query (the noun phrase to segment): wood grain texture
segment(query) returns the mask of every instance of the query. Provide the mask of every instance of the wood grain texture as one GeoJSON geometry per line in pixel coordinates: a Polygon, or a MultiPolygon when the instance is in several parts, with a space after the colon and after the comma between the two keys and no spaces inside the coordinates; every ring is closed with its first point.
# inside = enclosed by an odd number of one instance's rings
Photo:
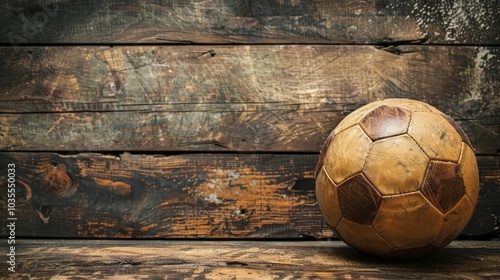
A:
{"type": "MultiPolygon", "coordinates": [[[[8,161],[15,161],[18,183],[18,206],[16,214],[20,218],[16,232],[19,236],[36,236],[142,238],[160,237],[179,238],[245,238],[249,237],[272,238],[298,238],[302,235],[326,236],[330,234],[328,229],[324,229],[315,203],[313,171],[312,167],[316,164],[317,156],[244,154],[238,155],[208,154],[202,155],[197,154],[166,157],[123,154],[118,157],[95,154],[84,154],[73,156],[64,156],[48,153],[32,154],[19,153],[15,154],[2,154],[0,161],[3,168],[8,161]],[[62,164],[67,168],[67,175],[78,188],[72,197],[61,198],[45,190],[41,190],[39,182],[46,176],[46,170],[62,164]]],[[[7,177],[2,175],[2,189],[7,177]]],[[[7,202],[2,194],[2,206],[7,202]]]]}
{"type": "Polygon", "coordinates": [[[436,0],[423,2],[416,0],[405,1],[389,0],[342,0],[333,2],[328,0],[258,1],[230,0],[203,1],[170,0],[160,1],[138,0],[129,1],[117,0],[109,1],[87,0],[69,1],[59,0],[17,1],[4,1],[0,7],[0,42],[16,45],[26,43],[135,43],[139,42],[160,43],[217,43],[386,43],[402,41],[424,41],[441,44],[478,44],[483,45],[499,43],[499,6],[497,1],[482,0],[476,1],[454,1],[436,0]]]}
{"type": "MultiPolygon", "coordinates": [[[[29,237],[139,238],[297,238],[310,236],[324,239],[333,235],[324,222],[316,202],[314,172],[319,155],[261,154],[194,154],[170,156],[122,154],[118,156],[95,154],[61,155],[54,153],[0,153],[0,188],[6,190],[7,178],[7,164],[15,163],[17,180],[16,235],[29,237]],[[60,195],[60,185],[69,186],[76,185],[76,191],[63,192],[64,196],[60,195]],[[72,182],[63,181],[68,177],[72,182]],[[48,189],[51,185],[55,190],[48,189]]],[[[500,157],[488,157],[478,156],[481,186],[476,212],[464,233],[470,235],[498,234],[498,221],[495,213],[499,213],[500,175],[499,171],[500,157]]],[[[0,195],[0,207],[7,208],[6,192],[0,195]]],[[[6,211],[1,211],[0,220],[6,220],[6,211]]],[[[7,235],[7,228],[0,228],[0,235],[7,235]]]]}
{"type": "MultiPolygon", "coordinates": [[[[483,242],[455,242],[425,258],[411,261],[389,261],[379,258],[370,257],[353,250],[341,242],[253,242],[231,241],[217,242],[187,241],[145,241],[17,240],[17,265],[16,273],[8,274],[15,279],[47,279],[53,277],[59,279],[93,279],[97,278],[116,279],[279,279],[345,279],[358,278],[381,279],[405,279],[409,276],[420,279],[499,279],[498,264],[500,260],[500,245],[499,241],[483,242]]],[[[7,262],[0,262],[0,269],[7,271],[7,262]]]]}
{"type": "Polygon", "coordinates": [[[469,137],[478,154],[496,154],[500,147],[498,136],[500,132],[498,109],[500,102],[498,96],[500,66],[500,47],[465,47],[399,46],[400,55],[370,46],[182,46],[73,47],[0,48],[0,58],[6,62],[0,66],[0,87],[7,90],[0,92],[0,150],[15,150],[93,151],[102,150],[167,150],[174,151],[197,150],[266,151],[318,151],[328,135],[345,115],[366,103],[385,98],[411,98],[430,103],[459,122],[469,137]]]}

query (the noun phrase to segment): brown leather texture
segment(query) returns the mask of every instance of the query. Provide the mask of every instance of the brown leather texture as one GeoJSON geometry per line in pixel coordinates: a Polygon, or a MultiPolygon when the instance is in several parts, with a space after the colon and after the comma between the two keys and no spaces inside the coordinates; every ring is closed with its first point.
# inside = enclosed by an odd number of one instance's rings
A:
{"type": "Polygon", "coordinates": [[[411,258],[420,257],[445,246],[455,239],[466,225],[472,215],[478,197],[479,177],[475,154],[465,133],[453,120],[432,106],[423,102],[406,99],[388,99],[368,104],[346,116],[332,132],[321,152],[317,170],[316,191],[318,202],[326,222],[348,245],[367,253],[388,258],[411,258]]]}

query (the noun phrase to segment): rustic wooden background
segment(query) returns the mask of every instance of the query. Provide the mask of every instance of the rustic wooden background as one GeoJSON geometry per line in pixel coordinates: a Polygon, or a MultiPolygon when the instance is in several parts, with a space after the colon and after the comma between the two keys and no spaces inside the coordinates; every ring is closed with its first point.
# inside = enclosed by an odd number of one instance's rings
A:
{"type": "MultiPolygon", "coordinates": [[[[464,236],[486,238],[498,236],[500,220],[500,2],[487,0],[466,1],[326,0],[224,0],[202,1],[166,0],[99,1],[95,0],[11,0],[0,3],[0,186],[7,190],[7,164],[15,162],[17,179],[17,236],[95,238],[329,238],[333,235],[325,226],[315,199],[313,173],[320,149],[328,134],[344,116],[366,103],[385,98],[411,98],[427,102],[453,117],[469,136],[476,152],[480,171],[480,197],[473,219],[463,232],[464,236]]],[[[0,204],[6,210],[7,192],[1,191],[0,204]]],[[[6,221],[6,211],[0,211],[0,221],[6,221]]],[[[7,227],[1,227],[0,234],[7,235],[7,227]]]]}

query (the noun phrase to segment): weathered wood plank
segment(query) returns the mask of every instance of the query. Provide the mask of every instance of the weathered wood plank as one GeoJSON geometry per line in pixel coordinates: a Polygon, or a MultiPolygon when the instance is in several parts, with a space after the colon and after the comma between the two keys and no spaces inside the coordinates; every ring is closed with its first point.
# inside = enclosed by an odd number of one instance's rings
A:
{"type": "MultiPolygon", "coordinates": [[[[295,106],[298,108],[283,111],[245,112],[185,112],[181,113],[151,112],[62,113],[26,114],[0,114],[0,150],[23,151],[56,151],[71,152],[104,151],[224,151],[251,152],[316,152],[320,150],[328,135],[347,113],[334,107],[327,108],[303,109],[307,106],[295,106]]],[[[498,117],[485,119],[457,120],[468,136],[477,154],[497,154],[500,149],[498,117]]]]}
{"type": "Polygon", "coordinates": [[[91,0],[67,1],[58,0],[18,1],[4,1],[0,7],[0,42],[15,45],[26,43],[135,43],[139,42],[160,43],[345,43],[371,43],[426,40],[430,43],[486,44],[496,44],[500,43],[498,18],[500,14],[498,2],[489,0],[469,1],[450,1],[438,0],[422,2],[417,0],[404,1],[390,0],[370,0],[366,1],[350,0],[333,1],[323,0],[279,1],[255,1],[233,0],[203,1],[172,0],[166,1],[124,0],[106,1],[91,0]]]}
{"type": "Polygon", "coordinates": [[[18,227],[15,232],[20,236],[109,237],[131,237],[136,238],[153,237],[204,238],[247,237],[297,237],[301,234],[326,235],[329,229],[323,228],[319,219],[313,190],[314,183],[306,185],[304,190],[294,190],[295,182],[303,180],[314,182],[312,172],[317,156],[251,155],[219,155],[215,154],[162,157],[123,154],[118,157],[95,154],[85,154],[74,156],[63,156],[47,153],[35,154],[18,153],[1,155],[2,168],[12,159],[16,164],[19,186],[18,227]],[[50,180],[69,183],[67,188],[57,189],[50,188],[50,180]],[[61,169],[53,175],[55,179],[46,180],[59,164],[61,169]],[[31,199],[26,199],[22,194],[27,185],[29,190],[26,194],[31,199]],[[77,187],[76,193],[72,187],[74,183],[77,187]],[[316,219],[310,220],[314,214],[316,219]]]}
{"type": "Polygon", "coordinates": [[[400,55],[368,46],[236,46],[226,47],[180,46],[107,47],[0,48],[0,58],[5,62],[0,68],[0,104],[0,150],[129,150],[193,150],[274,151],[318,151],[328,134],[345,115],[365,103],[384,98],[412,98],[430,103],[460,122],[478,152],[482,154],[496,154],[500,148],[498,137],[500,130],[498,113],[500,80],[500,47],[463,47],[399,46],[400,55]]]}
{"type": "MultiPolygon", "coordinates": [[[[16,272],[7,274],[14,279],[47,279],[53,277],[68,279],[74,278],[83,279],[108,278],[115,279],[163,279],[167,276],[173,279],[346,279],[357,278],[382,279],[406,279],[410,276],[417,279],[498,279],[500,275],[498,264],[500,260],[500,245],[499,241],[481,242],[455,242],[425,258],[406,262],[389,261],[360,254],[339,241],[321,242],[255,242],[233,241],[213,242],[191,241],[143,241],[23,240],[18,240],[16,247],[16,272]]],[[[7,262],[0,262],[1,271],[7,271],[8,266],[7,262]]]]}
{"type": "Polygon", "coordinates": [[[287,104],[350,104],[365,103],[377,98],[400,97],[414,97],[442,106],[445,113],[469,119],[481,104],[499,105],[494,97],[498,94],[500,65],[500,47],[399,46],[395,49],[378,49],[373,46],[282,46],[176,46],[66,47],[34,47],[0,48],[0,59],[5,62],[0,65],[0,87],[6,89],[0,93],[0,112],[26,112],[146,110],[153,108],[159,111],[180,111],[223,110],[227,103],[241,109],[252,104],[256,108],[287,104]],[[453,107],[447,103],[456,103],[453,107]]]}
{"type": "MultiPolygon", "coordinates": [[[[293,238],[312,236],[320,238],[331,237],[332,233],[325,227],[315,198],[313,173],[318,159],[318,155],[234,154],[195,154],[171,156],[135,155],[126,153],[119,156],[94,154],[62,155],[51,153],[0,153],[0,189],[6,189],[8,163],[15,163],[17,181],[16,232],[17,236],[44,237],[146,238],[293,238]]],[[[470,225],[464,232],[469,235],[480,235],[498,233],[497,215],[500,211],[500,186],[499,157],[489,157],[479,156],[479,162],[481,187],[477,209],[470,225]]],[[[6,194],[0,196],[0,206],[7,210],[6,194]]],[[[6,221],[7,211],[0,211],[0,220],[6,221]]],[[[7,235],[7,227],[1,227],[0,234],[7,235]]]]}

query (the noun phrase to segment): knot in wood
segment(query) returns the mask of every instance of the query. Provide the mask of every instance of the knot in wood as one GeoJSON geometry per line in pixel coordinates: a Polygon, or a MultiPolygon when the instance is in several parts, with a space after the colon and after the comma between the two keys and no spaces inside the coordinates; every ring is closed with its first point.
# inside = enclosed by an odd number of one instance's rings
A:
{"type": "Polygon", "coordinates": [[[66,165],[60,163],[55,166],[48,167],[45,171],[45,175],[42,181],[41,188],[42,192],[55,198],[62,199],[68,198],[74,195],[77,189],[76,183],[74,184],[68,174],[66,165]]]}

